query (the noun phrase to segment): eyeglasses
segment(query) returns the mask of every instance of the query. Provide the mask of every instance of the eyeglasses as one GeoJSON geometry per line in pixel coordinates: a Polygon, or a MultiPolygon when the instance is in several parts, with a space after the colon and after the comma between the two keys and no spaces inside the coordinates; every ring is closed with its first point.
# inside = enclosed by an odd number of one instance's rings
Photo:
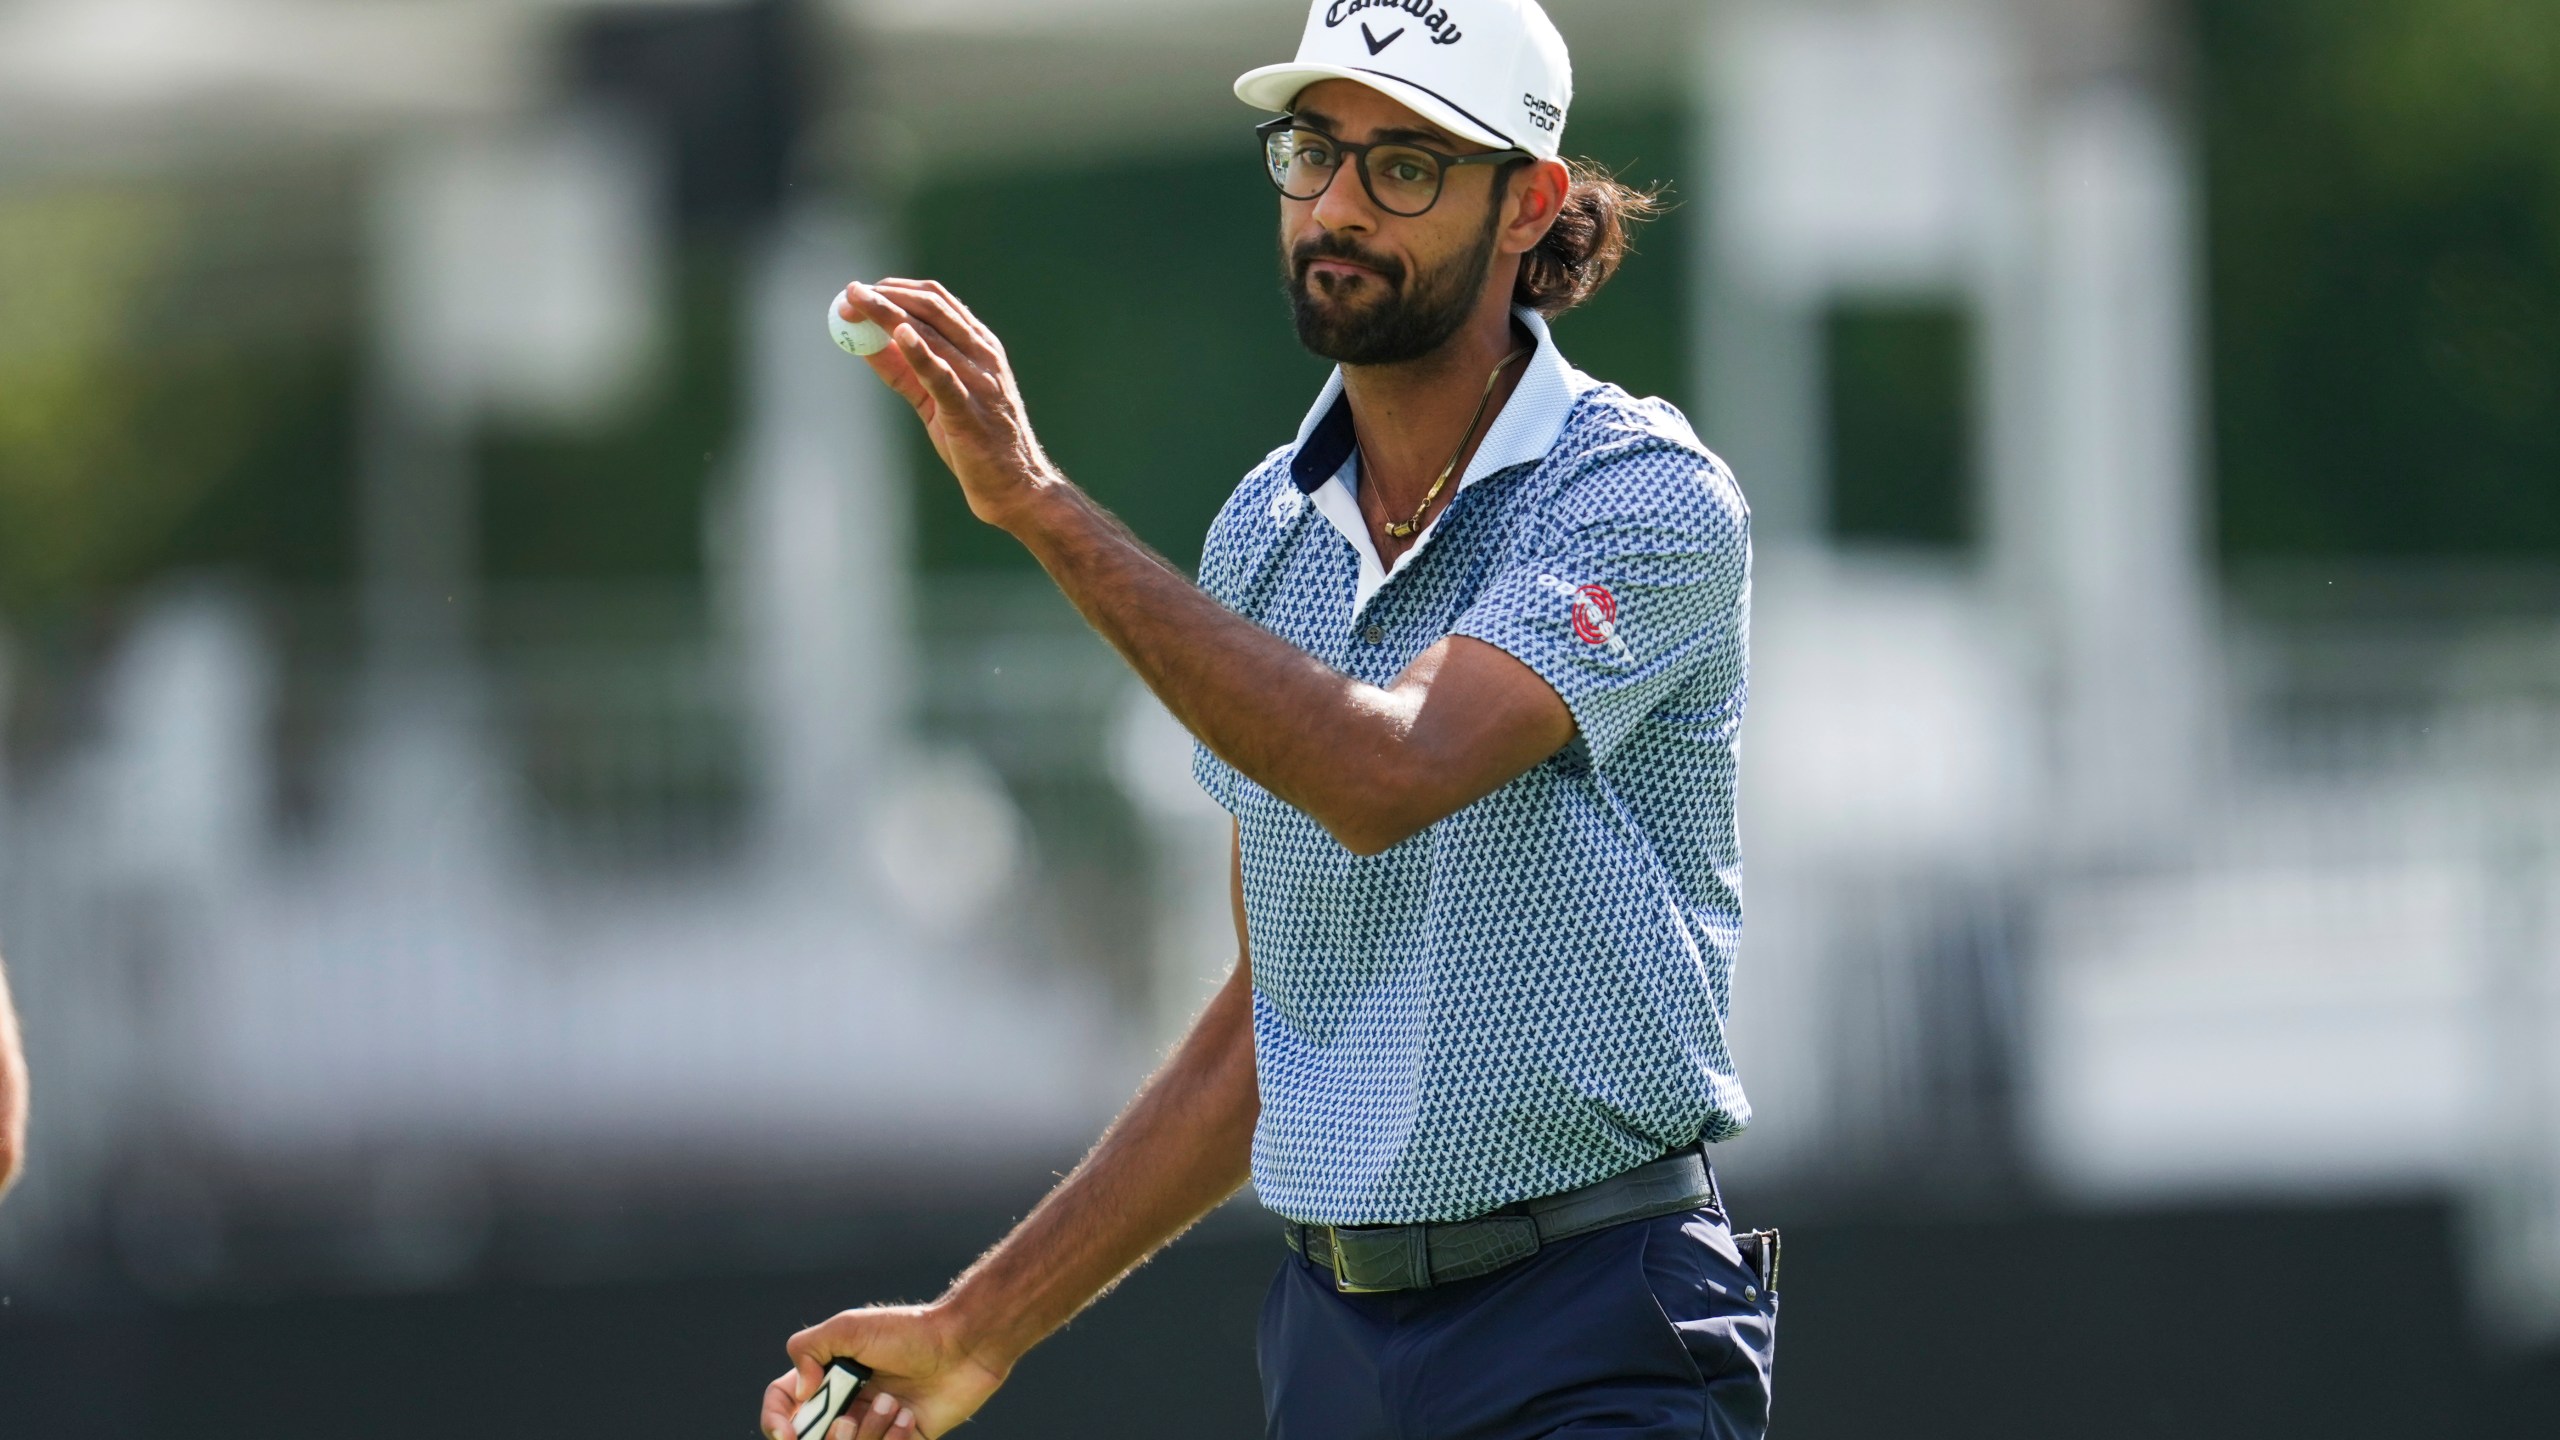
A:
{"type": "Polygon", "coordinates": [[[1458,157],[1408,142],[1360,144],[1344,141],[1285,116],[1255,127],[1263,141],[1268,178],[1285,197],[1305,202],[1319,198],[1328,190],[1348,157],[1354,161],[1368,196],[1384,211],[1407,219],[1428,212],[1440,196],[1448,169],[1459,165],[1502,164],[1535,158],[1518,148],[1458,157]]]}

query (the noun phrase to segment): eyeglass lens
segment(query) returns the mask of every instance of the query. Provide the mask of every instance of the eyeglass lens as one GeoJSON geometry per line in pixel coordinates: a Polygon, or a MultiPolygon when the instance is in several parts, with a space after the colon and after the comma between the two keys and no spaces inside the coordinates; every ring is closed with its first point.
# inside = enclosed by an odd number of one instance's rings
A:
{"type": "MultiPolygon", "coordinates": [[[[1364,180],[1371,195],[1383,209],[1405,216],[1419,215],[1430,208],[1440,193],[1443,171],[1438,159],[1426,151],[1401,145],[1378,145],[1358,152],[1364,180]]],[[[1304,201],[1320,197],[1335,179],[1347,154],[1342,143],[1317,130],[1289,127],[1270,134],[1266,155],[1272,179],[1286,197],[1304,201]]]]}

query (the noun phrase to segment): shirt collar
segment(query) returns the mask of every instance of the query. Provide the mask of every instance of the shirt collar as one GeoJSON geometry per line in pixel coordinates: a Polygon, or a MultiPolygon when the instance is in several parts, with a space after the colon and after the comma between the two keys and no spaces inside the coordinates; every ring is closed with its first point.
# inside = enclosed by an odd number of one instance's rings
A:
{"type": "MultiPolygon", "coordinates": [[[[1545,318],[1527,307],[1513,307],[1513,318],[1532,334],[1536,345],[1518,385],[1485,435],[1458,484],[1459,489],[1500,470],[1539,459],[1554,447],[1579,393],[1590,384],[1560,355],[1545,318]]],[[[1338,365],[1300,425],[1290,472],[1300,492],[1312,494],[1340,472],[1354,451],[1354,424],[1338,365]]]]}

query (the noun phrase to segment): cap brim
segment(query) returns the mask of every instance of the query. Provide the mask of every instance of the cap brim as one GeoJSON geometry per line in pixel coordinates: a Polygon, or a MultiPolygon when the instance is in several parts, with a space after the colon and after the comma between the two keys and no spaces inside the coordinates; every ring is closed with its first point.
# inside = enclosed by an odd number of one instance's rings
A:
{"type": "Polygon", "coordinates": [[[1526,148],[1431,90],[1394,76],[1355,67],[1295,62],[1261,67],[1245,73],[1234,83],[1234,93],[1245,103],[1268,111],[1287,112],[1303,89],[1322,81],[1339,79],[1361,84],[1388,96],[1461,138],[1494,148],[1526,148]]]}

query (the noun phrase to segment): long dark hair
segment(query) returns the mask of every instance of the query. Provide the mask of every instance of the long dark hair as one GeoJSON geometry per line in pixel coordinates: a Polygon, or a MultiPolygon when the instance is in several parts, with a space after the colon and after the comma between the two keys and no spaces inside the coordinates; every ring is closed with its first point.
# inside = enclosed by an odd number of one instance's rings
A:
{"type": "Polygon", "coordinates": [[[1632,247],[1630,227],[1659,215],[1665,207],[1659,188],[1638,189],[1622,183],[1610,171],[1590,160],[1569,160],[1570,188],[1555,222],[1537,248],[1523,258],[1513,301],[1553,319],[1589,299],[1614,274],[1632,247]]]}

